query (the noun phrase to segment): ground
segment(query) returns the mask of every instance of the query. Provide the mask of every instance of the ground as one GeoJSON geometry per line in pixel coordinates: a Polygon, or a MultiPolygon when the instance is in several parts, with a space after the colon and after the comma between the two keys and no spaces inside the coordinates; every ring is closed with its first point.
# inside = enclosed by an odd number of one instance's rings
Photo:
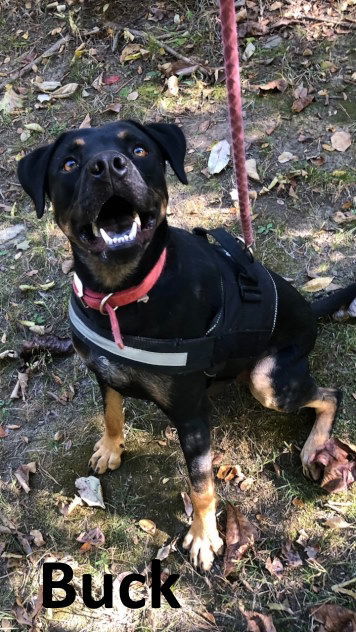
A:
{"type": "MultiPolygon", "coordinates": [[[[101,402],[97,385],[76,356],[60,358],[44,353],[32,364],[25,401],[9,398],[16,381],[19,360],[0,359],[1,393],[1,450],[0,512],[24,534],[40,529],[45,542],[27,559],[17,537],[0,528],[0,620],[4,629],[29,629],[18,611],[31,615],[38,591],[41,563],[46,559],[66,560],[74,567],[77,581],[83,572],[90,572],[99,591],[103,572],[142,571],[160,547],[178,536],[177,547],[162,564],[181,575],[175,592],[183,608],[127,610],[123,608],[89,610],[78,600],[72,608],[40,611],[34,628],[66,632],[118,629],[144,631],[246,630],[242,608],[272,614],[277,632],[305,632],[311,629],[310,612],[312,605],[327,602],[352,608],[352,595],[333,591],[333,586],[351,579],[355,562],[355,490],[328,496],[318,485],[304,479],[298,455],[314,418],[309,410],[292,416],[264,410],[242,386],[231,386],[211,400],[214,449],[224,464],[237,464],[253,482],[244,492],[233,482],[218,481],[219,523],[224,533],[226,503],[231,500],[259,528],[260,540],[237,565],[235,582],[225,580],[219,558],[210,573],[202,575],[193,569],[180,545],[188,524],[180,493],[188,490],[187,474],[177,440],[166,419],[153,405],[131,400],[126,401],[127,450],[121,469],[101,477],[106,510],[80,507],[64,518],[59,504],[75,494],[74,479],[87,475],[92,448],[101,431],[101,402]],[[304,528],[309,545],[319,550],[316,559],[307,560],[302,544],[294,544],[304,558],[302,566],[287,568],[276,578],[264,566],[288,539],[295,542],[304,528]],[[100,526],[106,543],[90,552],[80,552],[79,533],[100,526]],[[35,461],[38,471],[30,476],[30,490],[27,495],[13,477],[17,467],[35,461]],[[343,529],[326,529],[325,519],[340,515],[353,526],[343,529]],[[143,531],[137,523],[145,517],[158,526],[154,536],[143,531]]],[[[20,95],[23,103],[14,112],[0,112],[0,189],[1,229],[24,222],[27,231],[20,244],[0,246],[1,294],[1,350],[18,349],[35,335],[22,321],[29,321],[59,336],[68,336],[67,309],[71,275],[62,273],[62,263],[70,257],[68,245],[48,212],[40,222],[15,178],[16,162],[27,150],[53,140],[65,129],[77,127],[89,113],[92,126],[119,118],[175,122],[183,127],[188,140],[188,187],[182,185],[169,173],[170,202],[169,222],[184,227],[223,225],[238,235],[240,228],[230,193],[234,186],[231,164],[221,174],[207,177],[208,156],[213,143],[229,137],[225,85],[198,69],[180,78],[178,95],[169,95],[160,65],[177,60],[153,39],[133,41],[149,51],[135,60],[119,61],[125,45],[122,28],[144,30],[184,55],[215,69],[222,66],[217,5],[209,0],[152,4],[115,2],[62,3],[4,2],[0,23],[0,78],[20,95]],[[43,80],[79,84],[73,96],[39,103],[37,84],[43,80]],[[29,72],[11,81],[11,76],[66,34],[70,38],[54,55],[42,58],[29,72]],[[113,103],[122,105],[119,115],[106,109],[113,103]],[[25,128],[30,122],[42,126],[36,130],[25,128]],[[48,291],[37,286],[55,281],[48,291]],[[104,83],[91,84],[103,72],[104,83]],[[34,290],[20,290],[23,284],[35,286],[34,290]]],[[[332,276],[334,285],[346,286],[352,278],[354,223],[335,221],[335,212],[352,214],[355,202],[352,195],[354,144],[344,152],[332,151],[331,136],[339,130],[353,134],[355,126],[351,36],[355,25],[348,2],[318,2],[300,7],[297,3],[239,2],[242,53],[250,41],[256,49],[242,67],[244,108],[248,158],[255,158],[260,181],[250,180],[257,256],[299,288],[311,277],[332,276]],[[301,83],[315,99],[298,114],[291,109],[301,83]],[[258,86],[283,77],[287,82],[285,91],[261,90],[258,86]],[[287,150],[296,158],[282,164],[277,158],[287,150]],[[261,194],[277,175],[277,185],[261,194]],[[265,34],[252,24],[265,24],[265,34]],[[273,27],[283,17],[284,24],[273,27]]],[[[354,419],[355,392],[352,356],[356,346],[353,322],[330,320],[321,323],[317,345],[310,361],[319,385],[342,387],[344,400],[333,433],[346,441],[356,442],[354,419]]]]}

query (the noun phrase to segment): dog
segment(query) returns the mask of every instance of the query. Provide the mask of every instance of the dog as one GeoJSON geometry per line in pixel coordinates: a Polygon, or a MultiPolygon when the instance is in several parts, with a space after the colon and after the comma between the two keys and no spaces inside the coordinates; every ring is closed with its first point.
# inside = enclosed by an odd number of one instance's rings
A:
{"type": "MultiPolygon", "coordinates": [[[[234,249],[235,239],[217,232],[219,244],[213,246],[206,237],[168,226],[166,215],[168,199],[165,171],[167,161],[182,184],[187,184],[184,163],[186,143],[182,130],[177,125],[161,123],[143,125],[133,121],[120,121],[100,127],[67,131],[51,144],[35,149],[19,161],[18,179],[34,203],[39,219],[44,214],[46,195],[51,200],[56,222],[70,242],[73,252],[75,276],[71,318],[74,347],[96,376],[103,397],[105,428],[102,438],[96,443],[90,465],[99,474],[119,468],[124,447],[124,424],[123,397],[128,396],[155,402],[177,429],[190,478],[193,521],[182,545],[189,550],[192,564],[204,571],[210,569],[223,544],[217,529],[208,414],[208,388],[214,380],[234,378],[244,372],[253,395],[264,407],[291,414],[305,407],[315,409],[315,423],[301,453],[303,472],[315,481],[322,474],[312,459],[329,437],[340,401],[340,390],[318,386],[309,372],[308,359],[316,338],[316,316],[331,313],[355,297],[356,283],[310,305],[287,281],[275,273],[257,268],[251,256],[241,248],[238,255],[234,249]],[[202,359],[211,332],[221,317],[222,281],[220,266],[228,265],[228,281],[224,285],[226,311],[243,286],[253,299],[243,304],[248,322],[256,316],[262,320],[257,274],[270,286],[265,308],[270,324],[254,350],[244,350],[242,359],[231,358],[226,344],[212,370],[206,368],[208,361],[202,359]],[[190,353],[193,359],[189,371],[184,364],[190,353]],[[236,255],[237,272],[231,268],[236,255]]],[[[239,345],[247,347],[257,340],[247,325],[239,336],[239,345]]],[[[225,341],[234,346],[234,322],[225,341]]],[[[238,309],[233,317],[236,323],[240,320],[238,309]]]]}

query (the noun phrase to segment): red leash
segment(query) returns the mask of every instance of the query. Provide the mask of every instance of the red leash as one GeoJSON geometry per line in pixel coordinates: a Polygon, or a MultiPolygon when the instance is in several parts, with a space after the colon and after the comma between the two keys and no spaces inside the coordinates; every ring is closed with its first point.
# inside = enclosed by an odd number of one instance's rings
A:
{"type": "Polygon", "coordinates": [[[162,253],[156,264],[142,282],[138,285],[129,289],[107,294],[99,293],[88,289],[84,289],[82,283],[75,273],[74,275],[73,286],[74,293],[81,299],[86,306],[98,310],[102,314],[107,314],[110,319],[111,329],[115,342],[120,348],[124,348],[124,344],[122,338],[118,318],[115,312],[117,308],[137,301],[145,298],[148,293],[153,287],[159,278],[163,270],[165,264],[167,252],[165,247],[162,253]]]}
{"type": "Polygon", "coordinates": [[[238,39],[235,6],[234,0],[220,0],[220,14],[223,48],[225,64],[226,82],[228,93],[228,99],[230,126],[231,130],[233,153],[233,160],[239,198],[240,215],[245,244],[247,247],[251,246],[254,240],[252,227],[249,196],[248,189],[248,181],[245,162],[244,134],[239,63],[238,39]]]}

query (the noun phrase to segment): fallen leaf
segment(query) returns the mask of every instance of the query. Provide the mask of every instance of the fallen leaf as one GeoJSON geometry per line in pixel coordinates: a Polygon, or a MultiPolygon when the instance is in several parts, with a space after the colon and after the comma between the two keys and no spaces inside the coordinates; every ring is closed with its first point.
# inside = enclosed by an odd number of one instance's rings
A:
{"type": "Polygon", "coordinates": [[[14,472],[14,474],[17,480],[26,493],[29,493],[30,489],[29,484],[29,473],[36,473],[36,462],[30,462],[30,463],[22,465],[14,472]]]}
{"type": "Polygon", "coordinates": [[[24,125],[25,128],[31,131],[35,131],[40,133],[44,133],[45,131],[43,127],[37,123],[28,123],[24,125]]]}
{"type": "Polygon", "coordinates": [[[313,293],[327,288],[331,283],[333,279],[333,277],[317,277],[313,279],[312,279],[304,284],[305,285],[302,285],[300,289],[302,289],[307,292],[313,293]]]}
{"type": "Polygon", "coordinates": [[[266,615],[253,611],[242,611],[247,620],[247,632],[276,632],[271,615],[266,615]]]}
{"type": "Polygon", "coordinates": [[[188,517],[191,517],[193,513],[193,508],[190,497],[186,492],[181,492],[181,494],[184,505],[185,512],[188,517]]]}
{"type": "Polygon", "coordinates": [[[349,132],[343,131],[342,130],[334,133],[331,137],[331,144],[334,149],[340,152],[345,152],[350,146],[352,141],[351,140],[351,136],[349,132]]]}
{"type": "Polygon", "coordinates": [[[318,450],[313,458],[312,463],[318,463],[323,469],[323,477],[321,483],[321,487],[330,493],[341,491],[346,491],[356,480],[356,452],[355,448],[336,438],[331,438],[325,444],[322,449],[318,450]]]}
{"type": "Polygon", "coordinates": [[[171,75],[167,80],[167,88],[166,95],[171,96],[177,96],[179,92],[179,81],[177,76],[175,75],[171,75]]]}
{"type": "Polygon", "coordinates": [[[283,152],[278,157],[278,162],[282,164],[288,162],[292,160],[296,160],[298,158],[290,152],[286,151],[283,152]]]}
{"type": "Polygon", "coordinates": [[[309,105],[313,102],[315,96],[311,95],[307,95],[305,96],[297,99],[293,102],[292,107],[292,111],[298,113],[302,111],[309,105]]]}
{"type": "Polygon", "coordinates": [[[120,81],[120,76],[118,75],[111,75],[109,76],[104,76],[102,80],[102,83],[106,85],[112,85],[120,81]]]}
{"type": "Polygon", "coordinates": [[[240,465],[221,465],[217,473],[217,478],[226,482],[236,479],[235,482],[237,483],[245,479],[245,475],[242,472],[240,465]]]}
{"type": "Polygon", "coordinates": [[[14,359],[18,357],[17,351],[9,349],[8,350],[4,350],[4,351],[0,353],[0,360],[6,359],[7,358],[14,359]]]}
{"type": "Polygon", "coordinates": [[[40,91],[45,93],[47,92],[51,92],[55,90],[61,86],[61,82],[57,81],[42,81],[44,82],[36,83],[36,85],[40,91]]]}
{"type": "Polygon", "coordinates": [[[284,568],[284,567],[280,559],[276,556],[274,558],[268,557],[268,558],[265,565],[266,568],[272,576],[279,577],[283,574],[284,568]]]}
{"type": "Polygon", "coordinates": [[[355,632],[356,628],[356,613],[336,604],[323,604],[313,608],[312,613],[313,625],[316,622],[321,624],[318,628],[314,627],[315,632],[355,632]]]}
{"type": "MultiPolygon", "coordinates": [[[[98,548],[105,544],[105,538],[104,534],[99,527],[95,527],[97,528],[93,528],[86,532],[82,532],[77,538],[77,541],[88,545],[89,543],[90,547],[98,548]]],[[[81,550],[91,550],[87,547],[81,547],[81,550]]]]}
{"type": "Polygon", "coordinates": [[[354,221],[356,221],[356,214],[350,211],[349,212],[337,211],[332,217],[332,218],[335,222],[339,224],[348,223],[354,221]]]}
{"type": "Polygon", "coordinates": [[[317,555],[319,554],[320,550],[319,548],[310,546],[306,546],[304,549],[306,555],[308,559],[316,559],[317,555]]]}
{"type": "Polygon", "coordinates": [[[19,392],[21,392],[22,401],[26,401],[26,394],[28,385],[29,375],[28,376],[29,369],[26,369],[25,372],[18,372],[17,382],[11,394],[10,395],[10,399],[16,399],[20,398],[19,392]]]}
{"type": "Polygon", "coordinates": [[[5,87],[5,91],[3,96],[0,102],[0,111],[4,112],[4,114],[14,114],[21,110],[23,106],[23,101],[22,97],[15,92],[11,84],[7,84],[5,87]]]}
{"type": "Polygon", "coordinates": [[[256,181],[260,181],[260,177],[257,171],[256,160],[254,159],[247,159],[245,162],[248,177],[256,181]]]}
{"type": "MultiPolygon", "coordinates": [[[[85,117],[79,126],[79,129],[88,128],[92,127],[91,126],[91,118],[89,113],[87,113],[85,117]]],[[[63,263],[62,265],[62,271],[63,269],[63,263]]]]}
{"type": "Polygon", "coordinates": [[[332,529],[345,529],[350,528],[355,529],[356,525],[353,525],[349,523],[340,516],[335,516],[325,520],[324,525],[325,526],[332,529]]]}
{"type": "Polygon", "coordinates": [[[291,541],[287,540],[283,545],[281,551],[282,549],[282,554],[288,563],[288,567],[295,568],[302,566],[303,564],[302,560],[298,552],[294,548],[291,541]]]}
{"type": "Polygon", "coordinates": [[[228,502],[227,507],[226,538],[226,548],[224,556],[223,569],[223,573],[225,577],[229,577],[235,570],[235,562],[241,559],[248,549],[252,547],[258,538],[258,532],[254,525],[234,506],[228,502]]]}
{"type": "Polygon", "coordinates": [[[288,82],[284,79],[276,79],[264,84],[259,84],[258,88],[263,91],[278,91],[284,93],[288,86],[288,82]]]}
{"type": "Polygon", "coordinates": [[[6,438],[8,436],[8,432],[3,428],[4,427],[0,425],[0,438],[6,438]]]}
{"type": "Polygon", "coordinates": [[[130,101],[136,100],[138,98],[139,94],[137,91],[133,91],[127,95],[127,100],[130,101]]]}
{"type": "Polygon", "coordinates": [[[44,546],[45,544],[42,534],[39,530],[35,529],[34,529],[30,531],[30,535],[32,536],[34,544],[38,547],[44,546]]]}
{"type": "Polygon", "coordinates": [[[76,91],[78,87],[79,83],[70,83],[65,85],[58,88],[52,92],[51,93],[51,97],[56,99],[67,98],[71,97],[76,91]]]}
{"type": "Polygon", "coordinates": [[[255,45],[251,42],[248,42],[244,51],[242,55],[243,60],[247,61],[254,53],[256,49],[255,45]]]}
{"type": "Polygon", "coordinates": [[[247,477],[249,478],[244,479],[239,485],[240,490],[244,492],[250,490],[252,487],[254,483],[254,479],[251,477],[247,477]]]}
{"type": "Polygon", "coordinates": [[[307,533],[304,529],[302,529],[299,531],[299,535],[297,540],[295,541],[299,544],[304,547],[306,546],[309,539],[309,535],[307,533]]]}
{"type": "Polygon", "coordinates": [[[145,56],[149,55],[149,51],[143,48],[139,43],[131,42],[124,47],[120,55],[119,59],[122,64],[129,61],[133,61],[145,56]]]}
{"type": "Polygon", "coordinates": [[[145,532],[151,534],[149,535],[154,535],[156,531],[156,524],[152,521],[148,519],[141,519],[138,523],[141,529],[145,532]]]}
{"type": "Polygon", "coordinates": [[[92,85],[92,87],[98,91],[100,92],[103,81],[103,72],[95,78],[91,85],[92,85]]]}
{"type": "Polygon", "coordinates": [[[73,500],[69,503],[63,503],[63,502],[59,504],[59,510],[62,515],[66,517],[67,516],[71,514],[77,506],[79,506],[83,505],[82,499],[79,496],[75,495],[73,500]]]}
{"type": "Polygon", "coordinates": [[[102,493],[101,486],[99,479],[93,476],[87,477],[81,477],[75,480],[75,486],[78,490],[78,492],[83,501],[89,506],[93,506],[100,507],[105,509],[102,493]]]}
{"type": "Polygon", "coordinates": [[[275,2],[274,2],[270,5],[269,10],[274,11],[279,9],[282,7],[282,3],[283,2],[277,1],[275,2]]]}
{"type": "Polygon", "coordinates": [[[108,112],[119,113],[122,107],[122,104],[118,102],[117,102],[109,105],[104,111],[104,112],[108,112]]]}
{"type": "Polygon", "coordinates": [[[25,608],[17,604],[16,604],[13,609],[12,611],[16,620],[19,625],[26,625],[31,626],[32,630],[33,619],[32,618],[25,609],[25,608]]]}
{"type": "Polygon", "coordinates": [[[210,174],[215,174],[219,173],[226,167],[229,162],[230,158],[230,146],[227,140],[225,139],[214,144],[212,148],[209,156],[208,165],[208,170],[210,174]]]}

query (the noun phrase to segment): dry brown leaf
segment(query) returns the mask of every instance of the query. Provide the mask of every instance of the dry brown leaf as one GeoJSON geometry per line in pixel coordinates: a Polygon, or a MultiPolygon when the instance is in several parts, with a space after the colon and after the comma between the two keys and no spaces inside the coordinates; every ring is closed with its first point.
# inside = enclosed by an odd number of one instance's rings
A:
{"type": "Polygon", "coordinates": [[[0,425],[0,438],[4,438],[8,436],[8,433],[3,426],[0,425]]]}
{"type": "Polygon", "coordinates": [[[257,171],[256,160],[254,159],[247,159],[245,162],[248,177],[256,181],[260,181],[260,177],[257,171]]]}
{"type": "Polygon", "coordinates": [[[133,101],[137,99],[139,95],[138,91],[133,91],[127,95],[127,100],[129,101],[133,101]]]}
{"type": "Polygon", "coordinates": [[[313,279],[312,279],[304,284],[300,289],[302,289],[307,292],[313,293],[327,288],[331,283],[333,279],[333,277],[317,277],[313,279]]]}
{"type": "Polygon", "coordinates": [[[181,492],[181,494],[184,505],[185,512],[188,517],[191,517],[193,513],[193,508],[191,500],[189,495],[185,492],[181,492]]]}
{"type": "Polygon", "coordinates": [[[107,108],[105,108],[104,112],[106,112],[119,113],[122,107],[122,104],[118,102],[110,104],[107,108]]]}
{"type": "Polygon", "coordinates": [[[317,622],[321,624],[318,628],[314,628],[315,632],[356,632],[356,613],[336,604],[323,604],[312,609],[312,615],[313,623],[317,622]]]}
{"type": "Polygon", "coordinates": [[[245,479],[245,475],[242,472],[240,465],[221,465],[217,473],[217,478],[226,482],[236,479],[235,482],[237,483],[245,479]]]}
{"type": "Polygon", "coordinates": [[[287,540],[283,545],[281,550],[284,557],[287,561],[288,567],[295,568],[302,566],[303,564],[302,560],[298,552],[294,548],[291,541],[287,540]]]}
{"type": "Polygon", "coordinates": [[[251,477],[249,477],[245,479],[240,483],[239,487],[241,490],[242,491],[248,491],[252,487],[254,483],[254,479],[251,477]]]}
{"type": "Polygon", "coordinates": [[[51,97],[54,98],[58,99],[67,98],[71,97],[76,91],[78,87],[79,83],[70,83],[65,85],[58,88],[52,92],[51,93],[51,97]]]}
{"type": "Polygon", "coordinates": [[[258,532],[254,525],[234,506],[228,502],[227,507],[226,538],[226,547],[223,566],[223,573],[225,577],[229,577],[235,571],[235,563],[242,558],[249,548],[253,546],[258,537],[258,532]]]}
{"type": "MultiPolygon", "coordinates": [[[[99,527],[90,529],[86,532],[82,532],[77,538],[77,541],[85,544],[89,544],[93,547],[97,548],[103,546],[105,543],[105,538],[104,534],[99,527]]],[[[83,547],[80,548],[83,550],[83,547]]]]}
{"type": "Polygon", "coordinates": [[[265,566],[271,575],[279,578],[283,574],[284,568],[284,567],[280,559],[276,556],[274,558],[268,557],[265,566]]]}
{"type": "Polygon", "coordinates": [[[5,91],[3,96],[0,102],[0,111],[4,112],[4,114],[15,114],[22,109],[23,105],[23,100],[21,96],[14,91],[11,84],[7,84],[5,87],[5,91]]]}
{"type": "Polygon", "coordinates": [[[266,615],[253,611],[242,611],[247,620],[247,632],[276,632],[276,629],[273,623],[272,617],[270,615],[266,615]]]}
{"type": "Polygon", "coordinates": [[[35,546],[40,547],[46,544],[43,538],[42,534],[39,530],[35,529],[34,529],[30,531],[30,535],[32,536],[35,546]]]}
{"type": "Polygon", "coordinates": [[[31,616],[25,609],[25,608],[17,604],[16,604],[13,609],[13,614],[18,624],[22,626],[22,625],[26,625],[31,626],[32,629],[33,620],[31,616]]]}
{"type": "Polygon", "coordinates": [[[280,154],[277,159],[279,163],[283,164],[289,161],[297,159],[297,157],[290,152],[286,151],[285,151],[280,154]]]}
{"type": "Polygon", "coordinates": [[[62,515],[66,517],[72,513],[77,506],[81,506],[83,505],[83,501],[82,500],[79,496],[75,495],[73,500],[69,503],[66,504],[62,502],[59,505],[59,510],[62,515]]]}
{"type": "Polygon", "coordinates": [[[36,473],[36,462],[30,462],[30,463],[22,465],[14,472],[14,474],[17,480],[26,493],[29,493],[30,489],[29,484],[29,473],[36,473]]]}
{"type": "Polygon", "coordinates": [[[293,102],[292,107],[292,111],[298,113],[302,111],[313,102],[314,98],[314,95],[307,95],[305,96],[297,99],[293,102]]]}
{"type": "Polygon", "coordinates": [[[68,258],[63,261],[61,265],[62,272],[67,275],[73,268],[74,266],[74,262],[73,258],[68,258]]]}
{"type": "Polygon", "coordinates": [[[341,491],[346,491],[356,481],[356,449],[352,446],[345,443],[336,438],[331,438],[325,444],[322,449],[318,450],[313,458],[312,462],[317,464],[324,468],[321,484],[322,488],[331,493],[341,491]]]}
{"type": "Polygon", "coordinates": [[[274,11],[279,9],[282,8],[283,5],[282,2],[278,1],[275,1],[270,5],[269,10],[274,11]]]}
{"type": "MultiPolygon", "coordinates": [[[[91,118],[89,113],[87,113],[85,117],[79,126],[79,129],[88,128],[92,127],[91,126],[91,118]]],[[[62,271],[63,269],[63,263],[62,265],[62,271]]]]}
{"type": "Polygon", "coordinates": [[[348,528],[355,529],[356,525],[353,525],[349,523],[341,516],[335,516],[325,520],[324,525],[325,526],[332,529],[344,529],[348,528]]]}
{"type": "Polygon", "coordinates": [[[285,92],[288,86],[288,82],[284,79],[275,79],[265,84],[261,84],[258,86],[260,90],[265,91],[272,91],[285,92]]]}
{"type": "Polygon", "coordinates": [[[143,531],[150,534],[150,535],[154,535],[156,531],[156,525],[152,520],[146,519],[141,519],[138,523],[138,524],[143,531]]]}
{"type": "Polygon", "coordinates": [[[349,212],[337,211],[332,217],[332,218],[336,223],[341,224],[356,221],[356,214],[350,211],[349,212]]]}
{"type": "Polygon", "coordinates": [[[21,393],[22,401],[26,401],[26,395],[28,384],[29,376],[28,374],[30,369],[26,369],[25,372],[18,372],[17,382],[11,394],[10,395],[10,399],[18,399],[20,396],[20,391],[21,393]]]}
{"type": "Polygon", "coordinates": [[[340,152],[344,152],[350,147],[351,143],[351,136],[349,132],[341,130],[334,133],[331,137],[331,144],[334,149],[340,152]]]}

